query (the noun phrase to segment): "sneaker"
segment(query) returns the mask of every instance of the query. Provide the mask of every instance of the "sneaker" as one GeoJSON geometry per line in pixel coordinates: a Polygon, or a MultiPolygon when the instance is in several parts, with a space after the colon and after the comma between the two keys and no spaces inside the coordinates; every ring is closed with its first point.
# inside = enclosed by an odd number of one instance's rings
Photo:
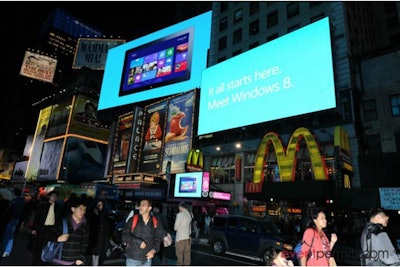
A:
{"type": "Polygon", "coordinates": [[[4,252],[2,256],[4,258],[9,256],[11,255],[7,252],[4,252]]]}

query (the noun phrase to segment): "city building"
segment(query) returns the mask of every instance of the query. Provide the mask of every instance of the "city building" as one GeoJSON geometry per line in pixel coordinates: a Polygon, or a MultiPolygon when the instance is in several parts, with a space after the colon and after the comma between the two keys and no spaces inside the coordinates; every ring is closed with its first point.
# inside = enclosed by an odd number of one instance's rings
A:
{"type": "MultiPolygon", "coordinates": [[[[398,97],[395,93],[396,84],[390,78],[383,97],[373,98],[372,89],[366,90],[362,81],[366,79],[367,73],[360,78],[360,64],[364,68],[372,65],[360,60],[363,55],[369,54],[399,45],[399,4],[395,2],[312,2],[214,2],[212,9],[213,13],[212,36],[208,62],[210,67],[297,30],[323,18],[328,17],[330,23],[334,64],[336,99],[337,107],[332,110],[314,113],[247,126],[214,134],[210,137],[200,137],[200,145],[206,155],[208,167],[217,174],[211,175],[211,180],[228,192],[234,192],[235,212],[243,212],[241,202],[245,206],[250,199],[262,205],[274,200],[283,201],[281,205],[290,205],[285,201],[291,200],[292,204],[302,200],[316,201],[321,203],[337,201],[342,198],[340,205],[346,208],[363,209],[379,204],[378,187],[393,184],[385,181],[395,179],[397,171],[389,171],[394,161],[376,159],[385,153],[385,157],[398,158],[398,145],[400,141],[397,126],[387,127],[383,126],[395,117],[398,97]],[[240,195],[246,180],[251,180],[254,166],[254,157],[257,146],[264,134],[272,131],[280,133],[284,142],[288,142],[290,136],[300,125],[308,128],[317,138],[329,166],[332,159],[330,180],[335,182],[333,186],[311,188],[300,183],[268,183],[269,190],[264,190],[262,194],[248,194],[240,195]],[[334,139],[336,125],[342,127],[348,135],[350,158],[351,166],[341,160],[340,156],[336,151],[334,139]],[[237,157],[243,159],[243,179],[234,181],[237,157]],[[242,149],[235,148],[235,143],[241,141],[242,149]],[[381,153],[368,153],[367,147],[381,153]],[[300,192],[296,199],[294,192],[300,192]],[[372,162],[380,162],[379,167],[372,162]],[[373,169],[373,174],[368,174],[373,169]]],[[[297,169],[309,169],[310,157],[303,144],[297,154],[297,169]]],[[[265,172],[273,175],[277,157],[270,153],[265,172]]]]}

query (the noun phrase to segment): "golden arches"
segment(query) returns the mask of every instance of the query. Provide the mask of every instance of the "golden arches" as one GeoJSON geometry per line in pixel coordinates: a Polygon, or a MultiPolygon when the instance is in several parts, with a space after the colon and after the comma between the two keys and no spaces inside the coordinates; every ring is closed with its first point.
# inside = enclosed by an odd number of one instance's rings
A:
{"type": "Polygon", "coordinates": [[[266,134],[261,141],[256,154],[253,177],[253,183],[259,183],[264,181],[264,173],[263,171],[265,163],[265,157],[268,152],[268,145],[272,143],[275,149],[275,150],[281,181],[294,181],[295,173],[294,169],[296,165],[296,154],[300,142],[304,137],[309,152],[314,174],[315,180],[327,180],[328,178],[325,161],[321,155],[317,143],[312,134],[308,129],[301,127],[294,132],[290,138],[287,149],[285,150],[279,137],[276,133],[272,132],[266,134]]]}

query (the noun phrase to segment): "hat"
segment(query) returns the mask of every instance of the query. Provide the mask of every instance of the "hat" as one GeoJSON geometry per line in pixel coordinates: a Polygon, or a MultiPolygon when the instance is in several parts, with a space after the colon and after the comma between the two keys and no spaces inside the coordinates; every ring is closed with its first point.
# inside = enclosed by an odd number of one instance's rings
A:
{"type": "Polygon", "coordinates": [[[180,201],[182,202],[179,202],[178,206],[181,207],[186,208],[186,203],[184,201],[180,201]]]}

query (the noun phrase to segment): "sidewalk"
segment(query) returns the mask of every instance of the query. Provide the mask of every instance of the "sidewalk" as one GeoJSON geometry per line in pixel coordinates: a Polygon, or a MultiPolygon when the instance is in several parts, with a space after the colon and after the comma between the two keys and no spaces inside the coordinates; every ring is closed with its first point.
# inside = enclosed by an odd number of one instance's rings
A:
{"type": "Polygon", "coordinates": [[[0,266],[31,266],[32,255],[30,251],[27,249],[27,245],[29,240],[30,234],[25,232],[17,232],[14,239],[13,249],[10,256],[5,258],[0,257],[0,266]]]}

